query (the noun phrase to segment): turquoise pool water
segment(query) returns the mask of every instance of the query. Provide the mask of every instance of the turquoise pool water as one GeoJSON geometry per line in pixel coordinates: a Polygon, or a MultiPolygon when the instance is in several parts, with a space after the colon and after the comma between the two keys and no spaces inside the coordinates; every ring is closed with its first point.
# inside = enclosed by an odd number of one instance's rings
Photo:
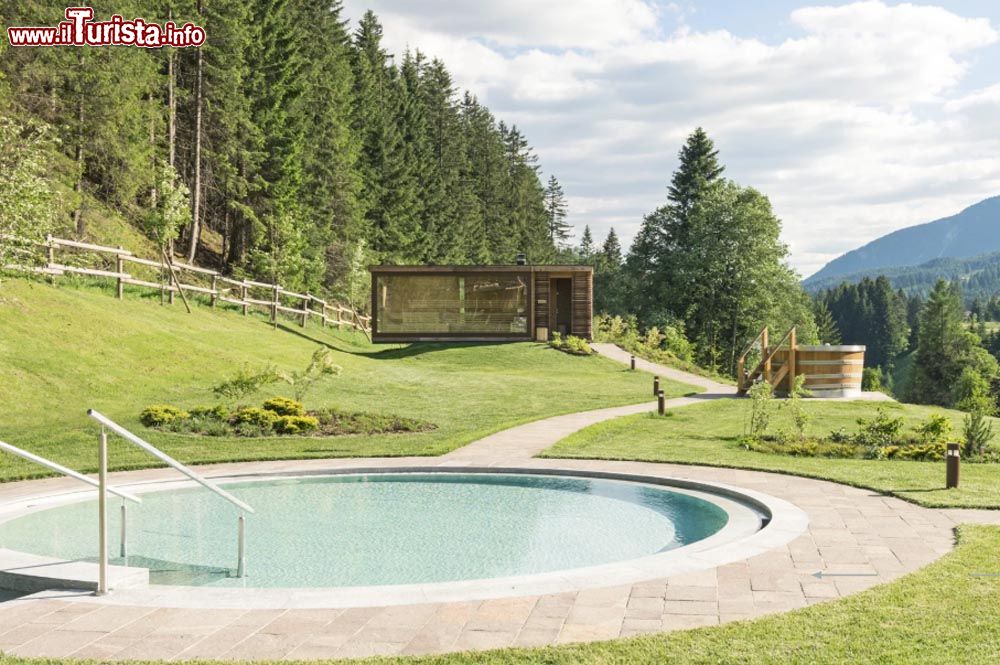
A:
{"type": "MultiPolygon", "coordinates": [[[[650,485],[573,477],[502,474],[419,473],[309,477],[223,484],[227,490],[257,509],[247,520],[248,578],[236,579],[237,514],[231,505],[203,488],[144,493],[142,505],[129,505],[129,565],[150,567],[152,583],[244,587],[326,587],[441,582],[539,573],[611,563],[650,555],[704,539],[726,525],[727,512],[703,499],[650,485]]],[[[43,510],[0,524],[0,547],[69,559],[94,559],[97,553],[96,500],[43,510]]],[[[112,553],[118,552],[119,503],[113,500],[109,513],[112,553]]]]}

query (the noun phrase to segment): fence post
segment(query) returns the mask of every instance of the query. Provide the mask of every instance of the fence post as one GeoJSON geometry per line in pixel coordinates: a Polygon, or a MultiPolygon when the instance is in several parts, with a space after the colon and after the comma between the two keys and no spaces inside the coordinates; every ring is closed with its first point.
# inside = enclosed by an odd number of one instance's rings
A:
{"type": "MultiPolygon", "coordinates": [[[[117,279],[116,294],[118,299],[123,299],[123,279],[121,275],[124,271],[124,262],[120,253],[116,255],[116,271],[119,275],[117,279]]],[[[124,249],[120,244],[117,249],[122,250],[124,249]]]]}
{"type": "Polygon", "coordinates": [[[218,276],[214,274],[212,275],[211,284],[212,293],[211,296],[211,307],[215,308],[217,303],[218,287],[218,276]]]}
{"type": "Polygon", "coordinates": [[[248,316],[248,303],[246,302],[248,295],[248,288],[245,279],[241,286],[241,293],[240,297],[243,302],[242,305],[242,312],[243,316],[248,316]]]}
{"type": "Polygon", "coordinates": [[[307,322],[308,316],[310,311],[309,307],[312,297],[310,293],[306,293],[306,298],[303,299],[302,310],[303,310],[301,318],[300,327],[305,327],[307,322]]]}
{"type": "Polygon", "coordinates": [[[271,308],[271,321],[275,328],[277,328],[277,315],[278,311],[277,309],[279,302],[279,286],[276,282],[273,286],[273,298],[271,308]]]}
{"type": "Polygon", "coordinates": [[[51,234],[47,234],[46,238],[47,250],[47,260],[50,268],[55,262],[55,246],[53,241],[53,237],[51,234]]]}

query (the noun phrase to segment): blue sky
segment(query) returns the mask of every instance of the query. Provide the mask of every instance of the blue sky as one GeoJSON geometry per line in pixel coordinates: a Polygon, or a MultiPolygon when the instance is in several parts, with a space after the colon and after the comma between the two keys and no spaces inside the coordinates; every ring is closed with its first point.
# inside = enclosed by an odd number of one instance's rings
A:
{"type": "Polygon", "coordinates": [[[446,62],[460,87],[470,89],[502,119],[518,125],[536,148],[546,178],[551,173],[560,178],[569,199],[570,219],[579,230],[588,223],[599,239],[613,226],[628,245],[644,215],[664,202],[666,187],[684,137],[700,124],[715,140],[729,177],[767,193],[782,221],[793,265],[806,276],[839,254],[892,230],[946,216],[1000,191],[1000,2],[993,0],[900,3],[882,0],[852,2],[600,0],[517,0],[459,3],[448,0],[345,0],[345,14],[354,21],[369,7],[383,19],[386,46],[397,53],[412,45],[446,62]]]}

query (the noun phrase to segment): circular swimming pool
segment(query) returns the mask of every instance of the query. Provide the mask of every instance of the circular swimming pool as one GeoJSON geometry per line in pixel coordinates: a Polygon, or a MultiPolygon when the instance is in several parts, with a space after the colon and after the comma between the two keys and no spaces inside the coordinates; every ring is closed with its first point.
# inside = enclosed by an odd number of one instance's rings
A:
{"type": "MultiPolygon", "coordinates": [[[[660,554],[710,538],[732,522],[732,501],[695,491],[642,483],[574,476],[502,473],[433,473],[337,475],[228,481],[222,486],[258,511],[247,517],[248,578],[235,578],[237,519],[231,506],[203,488],[189,488],[143,492],[143,504],[128,507],[128,558],[111,562],[150,569],[151,584],[218,587],[320,588],[434,583],[531,575],[624,562],[660,554]]],[[[93,560],[97,552],[96,501],[90,500],[38,508],[0,524],[0,547],[63,559],[93,560]]],[[[117,552],[119,509],[115,503],[109,512],[112,552],[117,552]]],[[[740,515],[743,533],[747,530],[746,515],[740,515]]]]}

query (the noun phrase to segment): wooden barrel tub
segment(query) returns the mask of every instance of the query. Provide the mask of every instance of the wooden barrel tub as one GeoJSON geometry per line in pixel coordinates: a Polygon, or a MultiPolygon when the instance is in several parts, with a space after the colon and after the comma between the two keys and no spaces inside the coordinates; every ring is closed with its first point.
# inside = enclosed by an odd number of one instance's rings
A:
{"type": "MultiPolygon", "coordinates": [[[[796,349],[795,366],[795,375],[805,375],[805,388],[816,397],[855,397],[861,395],[865,345],[798,345],[796,349]]],[[[789,349],[781,349],[776,353],[772,363],[772,375],[777,373],[789,359],[789,349]]],[[[787,394],[791,385],[789,376],[785,376],[776,387],[776,393],[787,394]]]]}

